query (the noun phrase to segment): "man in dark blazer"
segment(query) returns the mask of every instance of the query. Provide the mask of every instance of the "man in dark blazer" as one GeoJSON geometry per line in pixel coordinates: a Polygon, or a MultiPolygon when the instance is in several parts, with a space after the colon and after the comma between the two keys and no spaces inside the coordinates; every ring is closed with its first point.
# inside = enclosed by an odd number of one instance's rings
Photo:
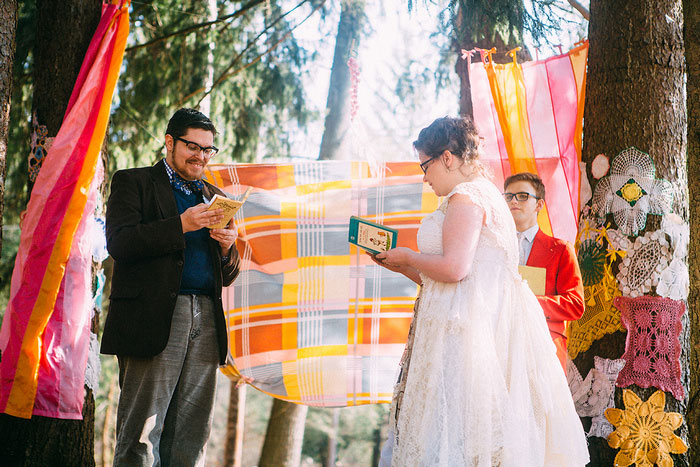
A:
{"type": "Polygon", "coordinates": [[[566,328],[569,321],[578,320],[584,312],[584,289],[578,262],[572,246],[569,242],[549,236],[540,230],[537,221],[539,211],[544,207],[545,187],[539,176],[526,172],[510,175],[504,182],[504,195],[516,225],[520,250],[520,264],[532,267],[545,269],[545,294],[536,296],[543,309],[549,330],[556,348],[557,356],[566,373],[567,344],[566,328]]]}
{"type": "Polygon", "coordinates": [[[221,300],[222,287],[232,283],[239,271],[240,258],[235,247],[236,231],[232,220],[225,229],[207,229],[223,219],[223,210],[208,210],[204,201],[221,191],[202,180],[206,165],[218,150],[213,144],[216,131],[211,121],[203,114],[193,109],[180,109],[171,117],[165,134],[166,157],[153,166],[117,171],[113,177],[106,215],[107,248],[114,260],[109,310],[106,321],[101,348],[102,353],[118,355],[120,396],[117,419],[117,442],[113,465],[203,465],[212,417],[218,364],[225,364],[227,352],[227,328],[221,300]]]}

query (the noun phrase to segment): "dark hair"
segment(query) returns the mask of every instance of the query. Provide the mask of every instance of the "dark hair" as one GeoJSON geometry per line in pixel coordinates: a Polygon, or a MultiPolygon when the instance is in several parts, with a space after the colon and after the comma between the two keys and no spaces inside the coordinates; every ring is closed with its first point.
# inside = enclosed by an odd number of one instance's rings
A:
{"type": "Polygon", "coordinates": [[[181,108],[175,112],[169,121],[167,126],[166,133],[174,137],[181,137],[187,133],[188,129],[193,128],[201,129],[212,132],[215,136],[217,132],[213,124],[209,118],[197,110],[189,108],[181,108]]]}
{"type": "Polygon", "coordinates": [[[536,196],[541,199],[545,199],[545,187],[541,179],[538,175],[532,173],[526,172],[520,172],[512,175],[505,179],[504,184],[504,191],[511,184],[517,182],[528,182],[534,187],[536,196]]]}
{"type": "Polygon", "coordinates": [[[432,158],[439,157],[446,149],[454,155],[466,161],[477,161],[479,157],[478,151],[479,141],[479,136],[473,122],[468,118],[464,118],[442,117],[435,120],[427,127],[421,130],[417,140],[413,142],[414,148],[419,151],[432,158]]]}

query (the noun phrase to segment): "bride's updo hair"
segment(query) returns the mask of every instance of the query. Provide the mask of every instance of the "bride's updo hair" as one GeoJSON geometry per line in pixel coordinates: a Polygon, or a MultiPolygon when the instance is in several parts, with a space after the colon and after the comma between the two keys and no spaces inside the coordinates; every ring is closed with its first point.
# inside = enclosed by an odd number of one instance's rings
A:
{"type": "Polygon", "coordinates": [[[440,156],[445,150],[449,150],[452,154],[467,161],[478,160],[478,153],[479,137],[475,127],[471,119],[465,118],[442,117],[435,120],[427,127],[421,130],[417,140],[413,142],[414,148],[419,151],[432,158],[440,156]]]}
{"type": "Polygon", "coordinates": [[[454,155],[473,165],[475,170],[484,175],[489,175],[485,167],[479,160],[478,148],[480,141],[478,133],[471,119],[464,117],[457,118],[453,117],[443,117],[435,120],[427,127],[421,130],[417,140],[413,142],[413,146],[418,151],[423,153],[431,158],[439,157],[446,149],[454,155]]]}

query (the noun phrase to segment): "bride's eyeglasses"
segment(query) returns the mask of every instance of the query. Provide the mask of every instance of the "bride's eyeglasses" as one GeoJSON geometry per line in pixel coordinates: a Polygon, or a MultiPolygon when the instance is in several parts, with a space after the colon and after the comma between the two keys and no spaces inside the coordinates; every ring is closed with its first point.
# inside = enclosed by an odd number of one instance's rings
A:
{"type": "Polygon", "coordinates": [[[427,169],[431,162],[438,158],[437,157],[433,157],[419,164],[424,174],[427,172],[427,169]]]}

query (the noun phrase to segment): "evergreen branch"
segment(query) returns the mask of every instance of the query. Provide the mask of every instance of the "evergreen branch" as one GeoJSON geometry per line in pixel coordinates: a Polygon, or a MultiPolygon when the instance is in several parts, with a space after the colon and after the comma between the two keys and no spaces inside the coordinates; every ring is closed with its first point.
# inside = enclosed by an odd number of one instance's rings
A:
{"type": "MultiPolygon", "coordinates": [[[[208,95],[215,86],[219,84],[221,80],[225,79],[225,75],[244,55],[252,47],[253,47],[259,38],[271,29],[286,16],[308,1],[309,0],[303,0],[303,1],[290,10],[276,18],[263,29],[253,40],[249,41],[245,48],[236,56],[226,69],[213,83],[210,90],[203,95],[197,105],[208,95]]],[[[201,92],[206,91],[206,87],[202,87],[189,94],[179,101],[179,105],[185,102],[201,92]]]]}
{"type": "MultiPolygon", "coordinates": [[[[220,84],[227,79],[246,69],[259,61],[266,55],[274,50],[292,34],[294,30],[300,26],[322,7],[326,0],[323,0],[301,21],[293,27],[276,42],[250,62],[232,71],[231,70],[262,35],[284,17],[308,1],[304,0],[292,9],[277,18],[248,44],[244,50],[240,52],[214,82],[208,90],[207,89],[197,103],[197,106],[220,84]]],[[[193,97],[197,94],[205,90],[205,88],[200,88],[184,98],[179,102],[183,103],[193,97]]]]}
{"type": "Polygon", "coordinates": [[[570,5],[575,9],[588,21],[590,21],[590,13],[581,3],[576,0],[567,0],[570,5]]]}
{"type": "Polygon", "coordinates": [[[221,22],[240,16],[250,9],[268,0],[250,0],[247,4],[243,5],[240,9],[232,13],[210,21],[193,25],[181,30],[172,32],[143,43],[132,46],[125,49],[125,52],[129,52],[154,45],[154,44],[162,42],[172,37],[188,34],[202,28],[208,27],[221,22]]]}

